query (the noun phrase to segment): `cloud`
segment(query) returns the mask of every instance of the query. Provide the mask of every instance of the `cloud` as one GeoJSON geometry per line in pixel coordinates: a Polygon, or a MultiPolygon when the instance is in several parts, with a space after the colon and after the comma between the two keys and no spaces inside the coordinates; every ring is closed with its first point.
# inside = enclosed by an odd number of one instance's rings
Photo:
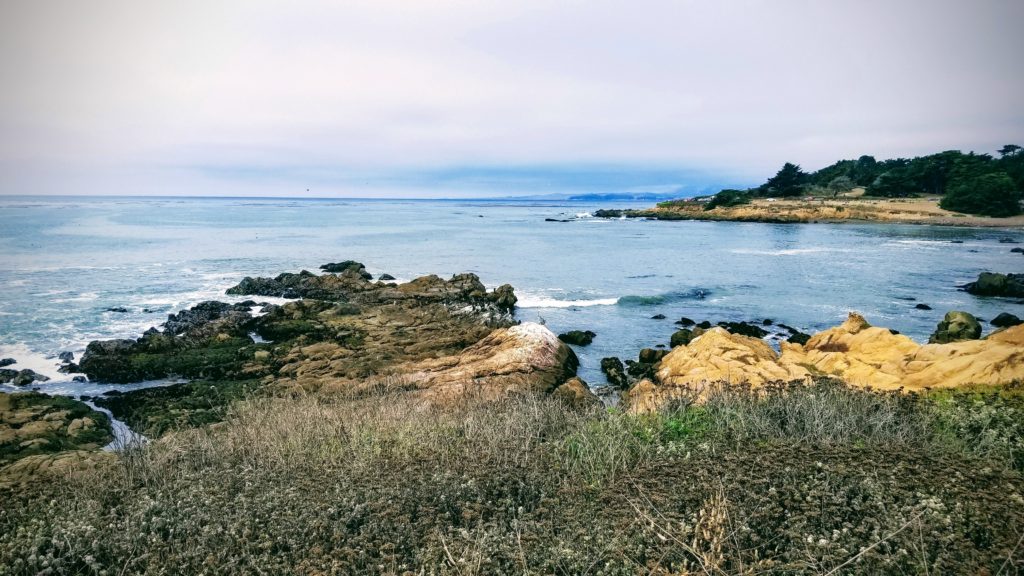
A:
{"type": "Polygon", "coordinates": [[[388,195],[486,194],[574,185],[597,188],[685,185],[698,181],[759,182],[785,160],[813,168],[866,153],[888,158],[956,148],[990,151],[1024,134],[1024,113],[1018,104],[1024,81],[1016,55],[1016,23],[1024,21],[1024,4],[1007,2],[902,1],[570,2],[259,2],[39,1],[2,4],[0,12],[0,193],[282,194],[305,190],[311,180],[323,194],[388,195]],[[443,174],[487,174],[471,185],[443,174]]]}

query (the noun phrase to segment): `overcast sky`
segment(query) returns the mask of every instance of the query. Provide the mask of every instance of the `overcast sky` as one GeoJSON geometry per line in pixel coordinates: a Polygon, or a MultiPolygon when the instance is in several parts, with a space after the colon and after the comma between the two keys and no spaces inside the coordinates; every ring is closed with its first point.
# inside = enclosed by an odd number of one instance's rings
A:
{"type": "Polygon", "coordinates": [[[872,154],[881,159],[953,149],[993,152],[1005,143],[1024,144],[1024,60],[1021,49],[1024,2],[947,0],[589,2],[469,1],[266,2],[53,0],[0,0],[0,194],[165,194],[184,195],[461,196],[580,192],[693,190],[706,185],[760,183],[787,160],[815,170],[837,159],[872,154]]]}

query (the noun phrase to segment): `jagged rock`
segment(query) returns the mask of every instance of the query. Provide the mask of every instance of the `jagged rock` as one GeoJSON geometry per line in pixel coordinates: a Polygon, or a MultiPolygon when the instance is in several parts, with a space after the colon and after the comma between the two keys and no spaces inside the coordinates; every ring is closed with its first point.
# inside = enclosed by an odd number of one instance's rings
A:
{"type": "Polygon", "coordinates": [[[685,317],[681,317],[679,320],[674,323],[681,326],[687,327],[695,325],[695,323],[692,319],[685,317]]]}
{"type": "Polygon", "coordinates": [[[602,406],[602,402],[590,389],[586,382],[578,377],[572,377],[553,391],[551,396],[562,401],[574,408],[583,409],[602,406]]]}
{"type": "Polygon", "coordinates": [[[70,362],[63,364],[58,368],[58,372],[65,374],[76,373],[81,372],[81,369],[79,365],[73,362],[70,362]]]}
{"type": "Polygon", "coordinates": [[[50,380],[47,376],[39,374],[29,369],[18,370],[8,369],[0,369],[0,383],[10,383],[16,386],[26,386],[34,382],[44,382],[50,380]]]}
{"type": "Polygon", "coordinates": [[[653,316],[652,315],[651,319],[660,320],[662,320],[666,318],[667,317],[663,314],[657,314],[653,316]]]}
{"type": "Polygon", "coordinates": [[[488,297],[502,310],[511,313],[514,309],[517,299],[512,286],[508,284],[504,284],[495,289],[488,297]]]}
{"type": "Polygon", "coordinates": [[[622,389],[626,389],[629,383],[625,371],[625,367],[619,358],[613,357],[607,357],[602,359],[600,364],[601,370],[605,375],[610,385],[616,388],[622,389]]]}
{"type": "Polygon", "coordinates": [[[389,274],[385,273],[386,274],[382,274],[377,278],[381,281],[393,281],[397,279],[393,276],[389,274]]]}
{"type": "Polygon", "coordinates": [[[961,340],[969,340],[981,338],[981,326],[977,319],[972,315],[966,312],[958,311],[953,311],[946,314],[944,318],[939,324],[929,339],[929,343],[946,343],[961,340]]]}
{"type": "Polygon", "coordinates": [[[105,310],[105,311],[109,312],[120,313],[127,313],[129,309],[122,307],[110,307],[105,310]]]}
{"type": "Polygon", "coordinates": [[[84,383],[88,382],[88,378],[85,376],[79,375],[72,377],[72,381],[78,383],[84,383]]]}
{"type": "Polygon", "coordinates": [[[0,359],[0,368],[15,364],[16,360],[12,358],[3,358],[5,359],[0,359]]]}
{"type": "Polygon", "coordinates": [[[594,332],[587,330],[588,331],[572,330],[558,335],[559,339],[566,343],[581,346],[586,346],[592,343],[593,339],[596,335],[594,332]]]}
{"type": "Polygon", "coordinates": [[[1001,328],[1016,326],[1022,324],[1023,320],[1012,314],[1004,312],[998,315],[990,321],[991,325],[1001,328]]]}
{"type": "Polygon", "coordinates": [[[976,281],[965,285],[963,289],[972,294],[980,296],[1015,297],[1024,297],[1024,274],[1003,274],[987,272],[982,272],[976,281]]]}
{"type": "Polygon", "coordinates": [[[630,360],[625,360],[625,366],[626,372],[631,380],[636,380],[653,377],[654,373],[654,364],[641,362],[630,360]]]}
{"type": "Polygon", "coordinates": [[[58,359],[64,362],[69,363],[74,360],[74,354],[69,351],[65,351],[58,354],[58,359]]]}
{"type": "Polygon", "coordinates": [[[652,364],[656,363],[670,352],[667,350],[660,350],[649,348],[643,348],[639,354],[639,362],[643,363],[652,364]]]}
{"type": "Polygon", "coordinates": [[[351,271],[360,276],[366,280],[372,280],[372,275],[367,272],[364,265],[361,263],[349,260],[348,260],[337,263],[330,263],[322,265],[319,268],[324,271],[330,273],[343,273],[347,271],[351,271]]]}
{"type": "Polygon", "coordinates": [[[673,348],[686,345],[693,339],[694,335],[693,330],[683,328],[673,333],[670,339],[670,346],[673,348]]]}
{"type": "Polygon", "coordinates": [[[762,338],[769,333],[759,326],[746,322],[719,322],[718,326],[724,328],[731,333],[758,338],[762,338]]]}

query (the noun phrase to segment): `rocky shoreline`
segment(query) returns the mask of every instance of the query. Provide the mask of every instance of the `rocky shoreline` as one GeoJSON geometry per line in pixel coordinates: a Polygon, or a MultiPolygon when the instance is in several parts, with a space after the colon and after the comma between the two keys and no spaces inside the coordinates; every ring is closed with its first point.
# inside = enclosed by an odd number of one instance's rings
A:
{"type": "MultiPolygon", "coordinates": [[[[467,399],[496,399],[512,394],[549,394],[573,406],[596,406],[602,403],[590,386],[576,376],[578,360],[571,346],[587,346],[598,334],[582,329],[556,335],[542,325],[515,320],[515,290],[507,284],[488,291],[475,274],[460,274],[447,280],[429,275],[401,284],[372,278],[361,263],[346,261],[322,266],[324,273],[284,273],[272,278],[245,278],[226,293],[253,298],[239,303],[208,301],[169,316],[161,330],[151,328],[138,338],[91,342],[77,364],[65,357],[69,370],[84,372],[91,381],[117,384],[176,377],[188,382],[125,392],[115,391],[90,399],[138,432],[154,438],[175,429],[207,425],[221,420],[234,400],[316,394],[356,397],[387,391],[410,396],[427,405],[455,405],[467,399]],[[296,298],[282,305],[259,302],[259,297],[296,298]]],[[[978,384],[1004,386],[1024,379],[1024,325],[1013,315],[1002,315],[991,323],[999,329],[982,339],[980,323],[967,313],[952,312],[940,323],[929,344],[921,345],[888,329],[873,327],[855,313],[841,326],[811,336],[773,320],[707,322],[681,318],[670,342],[643,349],[637,359],[604,358],[600,365],[611,386],[603,391],[622,398],[623,406],[634,412],[652,412],[681,399],[697,401],[708,387],[725,383],[758,386],[833,378],[857,387],[913,391],[978,384]]],[[[14,460],[31,455],[39,461],[24,470],[45,469],[54,452],[94,450],[110,440],[110,420],[79,402],[39,395],[4,397],[9,401],[59,405],[64,410],[38,409],[17,417],[13,408],[2,413],[8,431],[0,443],[14,460]],[[36,428],[47,432],[40,442],[25,435],[36,428]]],[[[963,289],[985,295],[1016,295],[1017,275],[986,275],[963,289]]]]}

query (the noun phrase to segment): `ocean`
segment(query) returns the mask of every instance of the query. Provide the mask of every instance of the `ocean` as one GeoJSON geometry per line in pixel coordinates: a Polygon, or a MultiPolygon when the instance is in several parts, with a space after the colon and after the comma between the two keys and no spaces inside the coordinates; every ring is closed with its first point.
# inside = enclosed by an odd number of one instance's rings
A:
{"type": "Polygon", "coordinates": [[[593,385],[602,385],[601,357],[634,358],[641,348],[667,343],[679,317],[716,322],[771,319],[811,333],[841,323],[849,311],[859,311],[873,324],[890,327],[923,342],[948,310],[965,310],[987,321],[1002,311],[1024,316],[1024,305],[1014,301],[978,298],[956,289],[983,271],[1024,272],[1024,257],[1000,239],[1024,242],[1023,231],[884,224],[782,224],[594,219],[590,215],[595,209],[645,204],[469,200],[432,201],[299,199],[70,197],[49,198],[3,197],[0,204],[4,224],[0,230],[0,358],[16,358],[15,368],[30,368],[52,378],[36,386],[43,392],[77,395],[99,393],[110,386],[75,383],[58,371],[57,353],[71,350],[77,359],[92,339],[136,337],[171,314],[204,300],[240,301],[223,293],[243,277],[318,269],[321,264],[349,259],[363,262],[372,274],[390,273],[401,281],[428,274],[476,273],[489,288],[512,283],[519,298],[518,319],[543,322],[556,333],[576,329],[596,332],[592,346],[576,349],[581,361],[580,376],[593,385]],[[915,304],[927,304],[932,310],[916,310],[915,304]]]}

